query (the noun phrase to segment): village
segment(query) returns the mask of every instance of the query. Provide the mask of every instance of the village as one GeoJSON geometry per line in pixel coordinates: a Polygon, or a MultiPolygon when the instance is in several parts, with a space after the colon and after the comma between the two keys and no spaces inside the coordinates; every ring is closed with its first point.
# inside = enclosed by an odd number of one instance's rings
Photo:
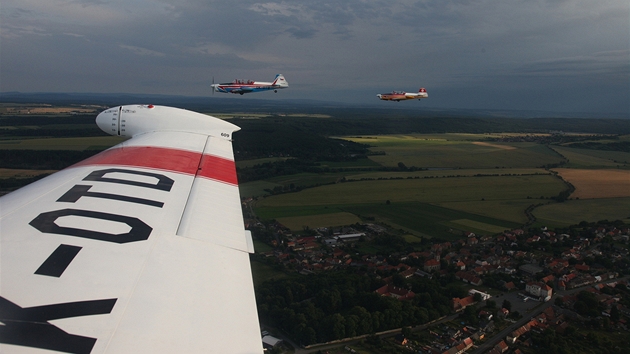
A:
{"type": "MultiPolygon", "coordinates": [[[[624,276],[629,273],[630,257],[627,247],[630,237],[627,225],[616,226],[611,223],[582,223],[578,226],[558,232],[545,228],[525,230],[520,229],[510,230],[494,236],[477,235],[466,231],[455,241],[425,240],[420,244],[415,244],[412,252],[395,252],[384,254],[367,254],[360,252],[362,245],[384,237],[393,231],[384,226],[375,224],[359,224],[341,228],[308,230],[308,235],[296,235],[278,223],[267,224],[268,243],[274,248],[262,255],[266,261],[303,275],[344,270],[376,274],[382,277],[384,285],[373,290],[378,294],[406,302],[416,296],[404,280],[419,276],[430,279],[451,278],[468,289],[468,296],[452,298],[452,315],[411,330],[423,332],[418,335],[406,335],[404,330],[389,339],[406,352],[425,353],[521,353],[537,345],[533,335],[541,336],[547,330],[563,333],[581,326],[628,332],[627,321],[630,315],[628,281],[624,276]]],[[[257,227],[265,227],[258,222],[257,227]]]]}

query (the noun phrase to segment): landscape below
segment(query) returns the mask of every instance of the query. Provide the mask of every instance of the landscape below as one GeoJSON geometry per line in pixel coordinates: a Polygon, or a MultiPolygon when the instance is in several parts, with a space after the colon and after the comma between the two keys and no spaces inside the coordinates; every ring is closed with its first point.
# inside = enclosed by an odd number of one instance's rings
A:
{"type": "MultiPolygon", "coordinates": [[[[630,120],[571,118],[499,118],[481,115],[455,115],[418,111],[270,105],[263,110],[245,104],[237,112],[211,103],[186,107],[226,119],[241,127],[233,142],[247,225],[252,229],[257,253],[251,258],[262,324],[289,335],[299,346],[383,330],[425,324],[453,313],[452,299],[462,297],[474,286],[456,277],[455,264],[438,259],[440,278],[403,278],[399,275],[408,267],[421,268],[435,256],[472,250],[470,258],[461,258],[470,268],[493,252],[512,253],[510,267],[518,268],[525,264],[545,264],[543,272],[533,276],[489,272],[482,276],[484,285],[473,287],[501,296],[504,284],[514,281],[518,290],[524,291],[525,283],[552,274],[547,261],[564,259],[570,267],[591,267],[582,274],[629,274],[628,241],[597,230],[624,230],[630,222],[630,120]],[[373,295],[389,281],[416,293],[416,299],[408,302],[373,295]],[[313,262],[295,247],[312,238],[319,238],[318,253],[329,252],[328,258],[313,262]],[[346,231],[373,235],[331,248],[322,242],[346,231]],[[576,257],[565,254],[588,241],[590,253],[576,257]],[[567,238],[545,236],[541,230],[562,230],[567,238]],[[377,270],[368,265],[372,260],[381,264],[377,270]],[[406,255],[423,254],[414,260],[406,255]],[[526,230],[519,237],[513,230],[526,230]]],[[[101,151],[122,141],[101,133],[93,123],[95,115],[107,106],[103,102],[75,104],[47,104],[0,103],[0,191],[8,192],[101,151]]],[[[593,316],[585,323],[573,324],[585,338],[588,334],[603,346],[623,345],[609,338],[603,328],[612,325],[593,316]]],[[[403,350],[372,337],[359,346],[364,353],[403,350]]],[[[592,316],[577,303],[591,301],[586,297],[556,303],[586,316],[592,316]]],[[[621,288],[610,290],[621,297],[619,304],[630,305],[630,294],[621,288]]],[[[479,326],[477,314],[461,312],[461,321],[479,326]]],[[[434,341],[422,333],[405,333],[420,344],[434,341]]],[[[542,335],[531,339],[540,344],[548,338],[542,335]]],[[[582,337],[571,337],[577,343],[583,343],[582,337]]],[[[457,328],[459,320],[446,325],[457,328]]],[[[552,285],[559,290],[557,276],[552,285]]],[[[497,321],[501,328],[510,322],[497,321]]]]}

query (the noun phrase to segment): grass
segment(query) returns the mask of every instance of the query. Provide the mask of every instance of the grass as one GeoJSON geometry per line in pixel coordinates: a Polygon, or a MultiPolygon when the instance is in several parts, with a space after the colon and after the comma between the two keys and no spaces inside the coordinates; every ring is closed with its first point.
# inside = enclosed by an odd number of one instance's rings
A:
{"type": "Polygon", "coordinates": [[[298,231],[303,230],[306,225],[310,228],[327,227],[334,227],[354,224],[362,220],[355,215],[347,212],[341,212],[337,213],[321,214],[277,218],[278,223],[279,222],[293,231],[298,231]]]}
{"type": "Polygon", "coordinates": [[[252,167],[256,165],[273,162],[286,160],[289,158],[283,157],[272,157],[270,158],[265,158],[249,160],[236,161],[236,164],[237,168],[243,168],[252,167]]]}
{"type": "Polygon", "coordinates": [[[268,252],[273,250],[273,247],[270,246],[265,243],[260,241],[256,239],[253,239],[254,247],[256,253],[263,253],[268,252]]]}
{"type": "Polygon", "coordinates": [[[280,185],[289,187],[292,184],[296,186],[310,187],[313,186],[333,183],[339,181],[348,174],[341,172],[337,172],[335,173],[301,173],[290,175],[280,176],[268,179],[267,181],[280,185]]]}
{"type": "Polygon", "coordinates": [[[410,243],[414,243],[421,242],[422,239],[416,235],[410,234],[406,234],[402,236],[406,242],[410,243]]]}
{"type": "Polygon", "coordinates": [[[628,221],[630,218],[630,198],[624,198],[590,199],[571,200],[560,203],[546,205],[535,209],[533,214],[538,218],[537,225],[552,227],[562,227],[580,223],[582,221],[595,222],[601,220],[624,220],[628,221]]]}
{"type": "Polygon", "coordinates": [[[425,170],[409,172],[388,172],[384,171],[372,172],[346,173],[345,178],[355,180],[367,179],[390,178],[423,178],[446,177],[473,177],[477,175],[492,176],[525,175],[544,174],[549,175],[550,172],[541,168],[488,168],[484,169],[443,169],[425,170]]]}
{"type": "Polygon", "coordinates": [[[560,157],[552,153],[546,147],[538,145],[525,143],[513,144],[514,145],[521,145],[518,149],[508,150],[465,142],[445,146],[416,149],[385,149],[386,155],[370,156],[373,160],[386,166],[395,166],[401,161],[407,166],[442,168],[492,168],[497,167],[508,168],[537,167],[562,161],[560,157]]]}
{"type": "Polygon", "coordinates": [[[597,169],[606,168],[614,168],[621,167],[630,168],[628,161],[630,161],[630,153],[610,151],[606,151],[583,149],[573,148],[554,146],[553,149],[570,161],[562,167],[569,168],[597,169]]]}
{"type": "Polygon", "coordinates": [[[270,194],[264,190],[267,189],[272,189],[280,184],[260,180],[262,181],[256,181],[239,184],[239,190],[241,198],[251,197],[264,196],[270,194]]]}
{"type": "Polygon", "coordinates": [[[494,218],[419,202],[409,202],[405,203],[392,203],[388,205],[384,203],[371,203],[321,206],[269,207],[256,208],[257,215],[264,219],[276,219],[286,226],[294,230],[301,230],[305,225],[311,228],[346,225],[360,222],[359,217],[372,222],[383,222],[395,228],[399,228],[409,232],[410,236],[415,237],[419,236],[432,237],[438,236],[443,238],[452,239],[461,234],[461,231],[470,231],[481,234],[491,234],[519,226],[521,224],[499,218],[494,218]]]}
{"type": "Polygon", "coordinates": [[[363,217],[373,217],[376,221],[380,221],[393,226],[397,226],[416,235],[454,239],[461,235],[463,231],[470,231],[480,234],[493,234],[508,229],[518,227],[519,224],[496,218],[486,217],[471,213],[459,211],[425,203],[411,202],[407,203],[393,203],[389,205],[377,204],[359,205],[349,206],[347,210],[363,217]]]}
{"type": "Polygon", "coordinates": [[[371,145],[371,151],[383,151],[386,155],[374,155],[369,158],[384,166],[397,166],[400,161],[407,166],[445,168],[453,168],[534,167],[561,162],[561,157],[552,150],[543,145],[528,142],[508,143],[478,144],[488,135],[476,134],[438,134],[434,135],[399,135],[353,138],[346,139],[371,145]]]}
{"type": "Polygon", "coordinates": [[[341,213],[351,213],[364,219],[382,222],[416,235],[451,239],[463,231],[470,231],[480,234],[492,234],[520,226],[527,221],[524,210],[531,205],[541,203],[540,196],[546,198],[544,202],[566,188],[562,180],[550,174],[542,175],[471,177],[375,180],[340,183],[307,189],[300,192],[271,196],[255,202],[255,214],[264,219],[283,219],[291,229],[300,229],[304,226],[314,227],[339,225],[344,219],[338,216],[348,217],[346,224],[354,223],[358,220],[341,213]]]}
{"type": "Polygon", "coordinates": [[[495,225],[468,219],[459,219],[457,220],[450,220],[450,224],[460,225],[460,228],[481,230],[487,233],[496,234],[505,231],[507,227],[503,227],[495,225]]]}
{"type": "Polygon", "coordinates": [[[273,267],[258,261],[251,259],[251,264],[253,280],[255,287],[269,280],[277,280],[290,277],[289,275],[279,270],[274,269],[273,267]]]}
{"type": "Polygon", "coordinates": [[[524,210],[528,208],[531,205],[535,205],[539,203],[544,203],[548,202],[547,200],[533,199],[514,199],[516,200],[476,201],[450,202],[435,204],[447,208],[475,214],[482,216],[494,217],[514,223],[522,224],[528,221],[524,210]]]}
{"type": "Polygon", "coordinates": [[[87,150],[106,149],[123,141],[124,139],[118,137],[108,136],[102,137],[92,137],[70,138],[42,138],[32,139],[6,140],[0,141],[0,149],[15,149],[42,150],[87,150]]]}
{"type": "Polygon", "coordinates": [[[359,159],[350,161],[343,161],[339,162],[335,161],[320,161],[321,167],[340,168],[345,168],[349,169],[356,168],[364,168],[377,167],[382,166],[374,161],[370,159],[366,158],[359,159]]]}
{"type": "Polygon", "coordinates": [[[323,215],[339,213],[344,211],[338,206],[331,205],[327,206],[316,205],[314,206],[306,205],[301,206],[290,206],[286,207],[282,206],[276,207],[270,207],[256,208],[256,213],[260,218],[269,220],[270,219],[274,219],[280,217],[298,217],[314,215],[323,215]]]}
{"type": "Polygon", "coordinates": [[[558,195],[566,187],[561,180],[549,175],[537,175],[535,176],[518,176],[500,177],[496,176],[478,177],[415,179],[364,181],[340,183],[312,188],[296,193],[285,194],[269,197],[258,202],[256,207],[320,205],[334,205],[372,203],[385,203],[388,199],[392,202],[415,202],[436,203],[490,200],[512,200],[525,199],[529,196],[536,197],[541,196],[550,197],[558,195]]]}

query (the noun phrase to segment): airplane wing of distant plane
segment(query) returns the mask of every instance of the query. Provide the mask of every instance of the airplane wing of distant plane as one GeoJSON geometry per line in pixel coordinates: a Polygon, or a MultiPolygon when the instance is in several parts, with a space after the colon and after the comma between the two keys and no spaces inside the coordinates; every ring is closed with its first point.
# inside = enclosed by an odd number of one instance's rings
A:
{"type": "Polygon", "coordinates": [[[238,93],[248,93],[256,91],[254,87],[248,87],[244,86],[242,87],[238,88],[240,89],[233,90],[233,92],[238,93]]]}
{"type": "Polygon", "coordinates": [[[222,120],[186,110],[150,105],[130,105],[111,108],[98,115],[97,124],[109,134],[131,137],[124,142],[86,160],[0,198],[0,352],[5,353],[201,353],[263,353],[249,258],[253,248],[251,236],[244,228],[231,141],[232,134],[238,127],[222,120]]]}

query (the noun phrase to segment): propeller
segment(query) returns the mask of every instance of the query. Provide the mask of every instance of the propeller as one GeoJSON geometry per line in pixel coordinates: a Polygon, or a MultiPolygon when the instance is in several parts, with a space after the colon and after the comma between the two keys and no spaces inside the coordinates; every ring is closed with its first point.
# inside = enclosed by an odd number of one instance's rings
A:
{"type": "Polygon", "coordinates": [[[212,86],[211,84],[212,90],[212,94],[213,96],[216,89],[215,85],[214,87],[215,80],[214,79],[214,75],[212,78],[212,86]]]}

